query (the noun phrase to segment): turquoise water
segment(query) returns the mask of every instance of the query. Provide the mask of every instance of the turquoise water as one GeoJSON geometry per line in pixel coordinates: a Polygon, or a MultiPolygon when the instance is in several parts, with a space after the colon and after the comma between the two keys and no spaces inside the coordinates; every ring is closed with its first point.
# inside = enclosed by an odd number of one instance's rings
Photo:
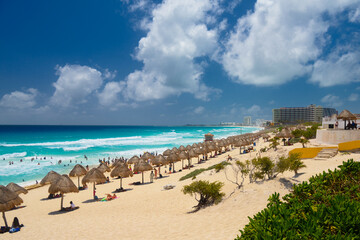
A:
{"type": "Polygon", "coordinates": [[[260,130],[256,128],[229,127],[205,126],[177,127],[133,126],[0,126],[0,184],[5,185],[12,181],[23,185],[32,184],[36,180],[40,181],[50,170],[54,170],[60,173],[68,173],[75,164],[80,163],[84,165],[96,165],[100,159],[107,158],[124,157],[128,158],[134,155],[139,155],[146,151],[161,153],[168,148],[177,147],[202,141],[205,134],[209,132],[213,134],[215,138],[223,138],[231,135],[235,135],[260,130]],[[60,159],[62,164],[57,164],[60,159]],[[11,166],[9,161],[14,162],[11,166]],[[84,154],[89,159],[85,159],[84,154]]]}

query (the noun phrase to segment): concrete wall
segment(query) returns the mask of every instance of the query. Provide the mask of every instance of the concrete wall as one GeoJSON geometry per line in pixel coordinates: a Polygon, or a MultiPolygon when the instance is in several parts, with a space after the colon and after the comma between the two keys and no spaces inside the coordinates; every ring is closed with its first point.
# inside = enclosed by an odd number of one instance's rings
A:
{"type": "Polygon", "coordinates": [[[337,144],[351,141],[360,140],[360,130],[342,130],[318,129],[317,132],[316,140],[318,143],[327,144],[337,144]]]}

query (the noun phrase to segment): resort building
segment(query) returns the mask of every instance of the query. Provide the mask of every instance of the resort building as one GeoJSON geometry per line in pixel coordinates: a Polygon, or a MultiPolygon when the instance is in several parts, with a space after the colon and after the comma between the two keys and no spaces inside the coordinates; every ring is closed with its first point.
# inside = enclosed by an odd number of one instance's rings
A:
{"type": "Polygon", "coordinates": [[[244,126],[248,126],[252,125],[251,122],[251,116],[245,116],[243,120],[243,122],[244,126]]]}
{"type": "Polygon", "coordinates": [[[337,114],[337,110],[333,108],[324,108],[321,106],[317,106],[312,104],[306,107],[285,107],[277,109],[272,109],[273,115],[273,122],[276,123],[293,124],[297,124],[303,122],[316,122],[321,123],[323,118],[323,117],[332,116],[333,114],[337,114]]]}

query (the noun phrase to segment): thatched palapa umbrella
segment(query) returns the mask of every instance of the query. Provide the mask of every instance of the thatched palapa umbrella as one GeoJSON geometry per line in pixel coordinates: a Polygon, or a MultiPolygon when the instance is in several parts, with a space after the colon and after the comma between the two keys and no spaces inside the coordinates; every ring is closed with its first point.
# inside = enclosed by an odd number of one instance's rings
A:
{"type": "Polygon", "coordinates": [[[48,191],[50,194],[54,194],[60,192],[61,198],[61,206],[60,210],[63,210],[63,201],[64,193],[79,192],[78,188],[76,186],[70,178],[65,174],[61,176],[54,182],[52,182],[50,186],[48,191]]]}
{"type": "Polygon", "coordinates": [[[102,173],[109,172],[111,172],[111,170],[106,164],[102,163],[97,167],[102,173]]]}
{"type": "Polygon", "coordinates": [[[141,159],[145,160],[146,161],[149,159],[153,159],[155,156],[148,152],[146,152],[142,155],[141,159]]]}
{"type": "Polygon", "coordinates": [[[140,160],[140,158],[136,155],[134,155],[134,156],[130,158],[127,162],[129,164],[137,164],[140,160]]]}
{"type": "Polygon", "coordinates": [[[181,160],[182,162],[182,169],[184,169],[183,162],[183,160],[190,158],[189,157],[187,152],[183,151],[181,151],[178,156],[181,160]]]}
{"type": "Polygon", "coordinates": [[[168,156],[173,152],[169,149],[168,149],[163,152],[163,156],[168,156]]]}
{"type": "Polygon", "coordinates": [[[151,160],[151,164],[158,167],[159,169],[159,176],[160,174],[160,167],[164,165],[168,164],[168,163],[167,159],[162,155],[161,154],[157,155],[154,159],[151,160]]]}
{"type": "Polygon", "coordinates": [[[342,111],[337,117],[337,119],[341,119],[344,120],[344,129],[346,129],[346,120],[357,120],[356,116],[354,115],[349,111],[345,109],[345,110],[342,111]]]}
{"type": "Polygon", "coordinates": [[[18,194],[10,190],[4,186],[0,185],[0,210],[2,213],[5,224],[5,227],[8,228],[8,226],[5,215],[5,212],[10,210],[14,208],[15,206],[19,205],[24,202],[23,201],[18,195],[18,194]]]}
{"type": "Polygon", "coordinates": [[[9,183],[6,187],[10,190],[18,194],[19,195],[20,193],[27,194],[28,192],[29,191],[15,183],[11,182],[12,183],[9,183]]]}
{"type": "Polygon", "coordinates": [[[80,176],[84,176],[87,172],[87,171],[82,165],[78,164],[77,163],[71,171],[70,170],[69,176],[72,177],[78,177],[78,188],[80,188],[80,176]]]}
{"type": "Polygon", "coordinates": [[[118,166],[114,168],[110,174],[111,177],[120,177],[120,190],[124,189],[123,188],[122,185],[122,178],[125,178],[131,176],[131,177],[133,176],[133,172],[128,168],[126,164],[121,164],[123,165],[118,165],[118,166]]]}
{"type": "Polygon", "coordinates": [[[95,184],[98,183],[104,183],[106,182],[106,178],[104,174],[97,168],[94,168],[87,172],[87,174],[83,177],[82,182],[83,185],[87,183],[93,183],[94,196],[95,198],[95,184]]]}
{"type": "Polygon", "coordinates": [[[141,172],[142,174],[142,185],[144,182],[144,171],[148,171],[153,169],[151,165],[143,160],[140,160],[139,163],[134,166],[134,172],[141,172]]]}
{"type": "Polygon", "coordinates": [[[180,151],[186,151],[186,148],[182,145],[178,148],[179,150],[180,151]]]}
{"type": "Polygon", "coordinates": [[[178,155],[174,153],[170,154],[167,158],[167,160],[171,163],[173,163],[173,173],[175,170],[175,162],[179,161],[180,159],[178,155]]]}
{"type": "Polygon", "coordinates": [[[52,182],[57,180],[61,175],[54,171],[51,171],[41,180],[40,185],[51,184],[52,182]]]}

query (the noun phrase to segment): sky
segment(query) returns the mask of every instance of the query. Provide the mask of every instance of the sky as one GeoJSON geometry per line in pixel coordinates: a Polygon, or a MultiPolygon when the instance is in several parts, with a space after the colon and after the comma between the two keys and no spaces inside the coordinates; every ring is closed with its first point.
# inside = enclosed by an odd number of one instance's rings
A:
{"type": "Polygon", "coordinates": [[[346,108],[354,113],[360,113],[360,0],[249,0],[170,0],[158,1],[142,0],[26,1],[16,0],[10,1],[0,0],[0,124],[103,125],[159,125],[214,124],[222,122],[243,122],[243,117],[272,120],[272,108],[306,106],[313,104],[336,108],[339,112],[346,108]]]}

